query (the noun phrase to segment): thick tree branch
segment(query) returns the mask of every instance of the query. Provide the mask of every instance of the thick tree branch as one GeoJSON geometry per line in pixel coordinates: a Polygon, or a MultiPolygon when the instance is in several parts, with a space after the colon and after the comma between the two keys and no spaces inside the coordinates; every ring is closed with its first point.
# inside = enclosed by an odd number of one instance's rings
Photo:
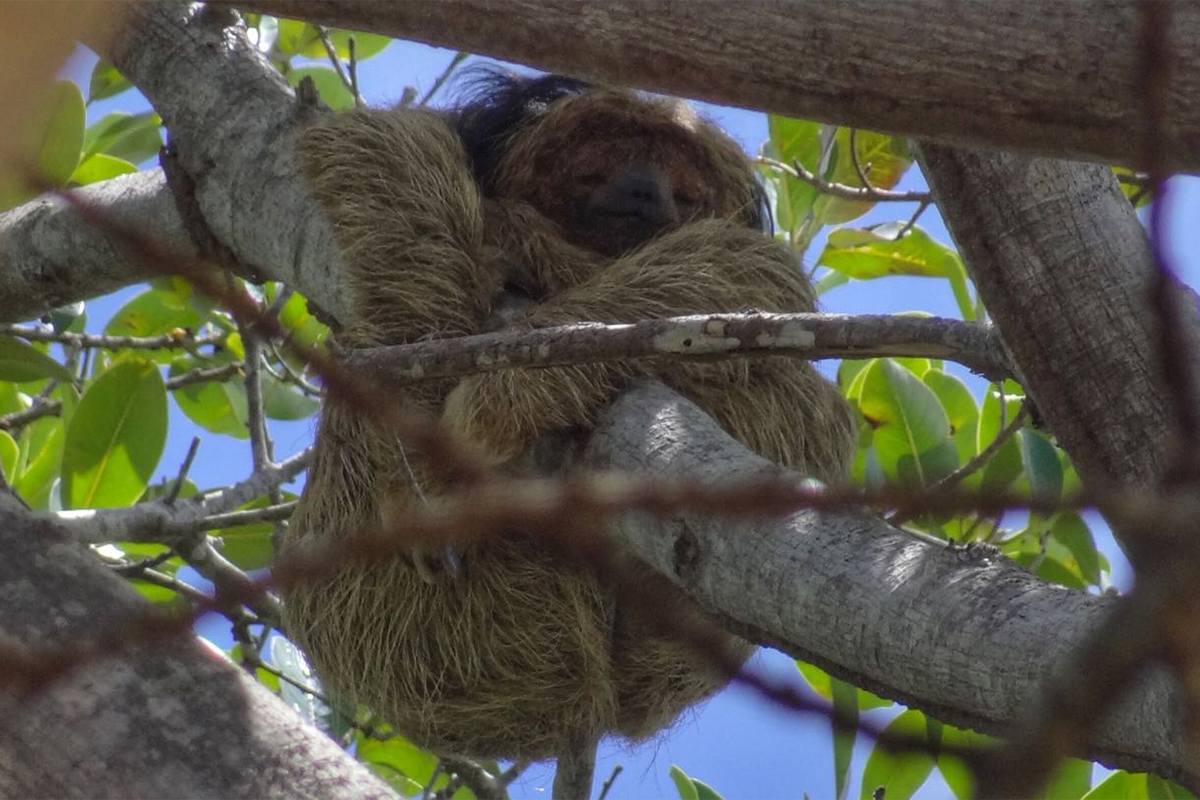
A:
{"type": "MultiPolygon", "coordinates": [[[[814,663],[855,684],[929,712],[939,719],[1001,735],[1014,733],[1029,708],[1037,704],[1043,682],[1067,654],[1108,616],[1115,601],[1044,583],[992,550],[938,547],[865,514],[808,512],[777,520],[729,520],[706,514],[686,514],[666,519],[641,514],[625,516],[617,526],[619,539],[699,602],[748,637],[814,663]]],[[[783,472],[735,443],[692,403],[656,384],[625,393],[603,417],[584,457],[590,466],[631,471],[664,479],[689,477],[726,485],[730,480],[783,472]]],[[[1196,786],[1198,776],[1190,772],[1177,690],[1157,671],[1141,682],[1092,739],[1089,754],[1110,766],[1157,772],[1196,786]]]]}
{"type": "MultiPolygon", "coordinates": [[[[60,200],[45,196],[0,215],[0,322],[15,322],[36,317],[56,306],[97,296],[155,276],[140,259],[131,259],[117,238],[80,220],[77,213],[60,200]]],[[[167,245],[186,253],[193,249],[176,214],[160,170],[149,170],[92,185],[78,190],[83,201],[105,209],[114,219],[151,230],[167,245]]]]}
{"type": "Polygon", "coordinates": [[[176,2],[132,5],[123,31],[102,52],[152,103],[170,132],[179,163],[195,185],[195,197],[208,228],[241,264],[265,277],[283,281],[319,304],[335,320],[344,318],[348,294],[343,291],[329,227],[304,188],[292,161],[292,138],[309,110],[299,107],[284,78],[252,46],[239,26],[225,27],[232,21],[222,11],[176,2]]]}
{"type": "MultiPolygon", "coordinates": [[[[0,795],[7,797],[65,797],[128,796],[264,798],[388,798],[396,796],[323,733],[302,723],[286,705],[248,675],[191,635],[137,645],[109,658],[95,659],[32,695],[0,694],[0,795]]],[[[67,645],[94,632],[99,608],[106,620],[145,616],[151,609],[124,580],[114,575],[49,522],[0,508],[0,543],[6,556],[0,563],[0,638],[29,647],[67,645]]]]}
{"type": "MultiPolygon", "coordinates": [[[[742,107],[949,142],[1112,163],[1135,164],[1139,158],[1137,131],[1142,112],[1137,67],[1136,2],[1053,3],[1040,6],[1034,18],[1024,6],[1001,3],[823,1],[702,3],[688,1],[580,3],[570,0],[465,0],[380,3],[369,0],[231,0],[240,7],[480,53],[549,70],[742,107]]],[[[1200,171],[1200,53],[1193,45],[1200,37],[1200,4],[1178,3],[1170,30],[1173,64],[1162,146],[1166,167],[1200,171]]]]}
{"type": "Polygon", "coordinates": [[[791,355],[805,359],[904,356],[954,360],[994,380],[1011,376],[1011,370],[989,327],[950,319],[891,315],[791,314],[754,313],[691,316],[624,324],[581,323],[526,331],[510,331],[353,351],[345,357],[349,368],[367,370],[373,377],[403,384],[443,377],[454,377],[521,366],[544,367],[628,358],[669,358],[675,360],[708,360],[751,354],[791,355]]]}
{"type": "MultiPolygon", "coordinates": [[[[919,148],[922,167],[985,304],[999,328],[1027,388],[1061,444],[1071,456],[1085,481],[1151,484],[1162,474],[1172,423],[1168,399],[1151,355],[1155,346],[1147,291],[1154,274],[1146,234],[1110,171],[1093,165],[961,150],[925,143],[919,148]]],[[[1188,328],[1191,343],[1200,341],[1193,323],[1188,328]]]]}

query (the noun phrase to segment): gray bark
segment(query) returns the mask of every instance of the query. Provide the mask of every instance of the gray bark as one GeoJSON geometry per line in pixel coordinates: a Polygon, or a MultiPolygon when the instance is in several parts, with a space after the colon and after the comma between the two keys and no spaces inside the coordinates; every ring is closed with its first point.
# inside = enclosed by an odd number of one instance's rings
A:
{"type": "MultiPolygon", "coordinates": [[[[190,634],[138,642],[133,631],[127,646],[105,656],[88,657],[63,677],[28,691],[13,686],[11,670],[0,698],[0,795],[7,797],[130,797],[324,798],[335,797],[388,798],[397,796],[326,736],[308,724],[250,676],[190,634]]],[[[38,648],[64,648],[66,653],[149,612],[149,605],[123,580],[106,572],[96,559],[52,524],[0,506],[0,609],[0,638],[10,663],[17,643],[37,658],[38,648]]]]}
{"type": "MultiPolygon", "coordinates": [[[[369,0],[231,0],[240,7],[480,53],[537,67],[661,92],[810,119],[961,144],[1110,163],[1136,164],[1143,113],[1137,66],[1140,4],[1127,0],[1082,3],[906,2],[796,0],[728,3],[638,2],[579,3],[574,0],[465,0],[380,3],[369,0]]],[[[1161,154],[1164,169],[1200,170],[1200,50],[1200,3],[1175,3],[1169,37],[1172,60],[1161,154]]]]}
{"type": "MultiPolygon", "coordinates": [[[[44,196],[0,215],[0,322],[14,322],[39,316],[53,307],[104,294],[157,275],[142,259],[134,258],[116,236],[85,221],[62,200],[44,196]]],[[[83,202],[103,209],[107,216],[120,224],[154,232],[156,239],[172,249],[188,252],[194,248],[181,226],[160,170],[149,170],[85,187],[77,192],[83,202]]]]}
{"type": "MultiPolygon", "coordinates": [[[[627,521],[620,530],[636,551],[741,631],[827,667],[835,673],[947,719],[996,731],[1006,731],[1035,699],[1035,691],[1061,655],[1103,620],[1109,601],[1043,584],[1004,560],[972,556],[923,544],[868,516],[799,514],[781,523],[681,519],[627,521]],[[675,544],[682,539],[696,544],[696,556],[680,563],[675,544]]],[[[289,91],[242,37],[173,4],[138,6],[134,19],[107,55],[150,96],[171,128],[187,170],[198,182],[201,208],[217,236],[248,265],[295,286],[340,318],[344,315],[328,229],[301,188],[286,154],[296,118],[289,91]]],[[[678,398],[640,396],[618,403],[592,445],[596,465],[634,466],[662,476],[706,468],[713,477],[756,473],[766,466],[722,441],[714,424],[678,398]]],[[[1151,678],[1094,741],[1094,754],[1111,764],[1186,778],[1174,694],[1161,678],[1151,678]]],[[[14,586],[65,592],[44,563],[29,563],[14,586]]],[[[513,4],[502,27],[485,16],[465,18],[464,28],[517,28],[521,4],[513,4]]],[[[6,769],[26,769],[48,781],[50,762],[34,751],[6,769]]],[[[1105,226],[1105,206],[1074,195],[1079,213],[1096,215],[1090,224],[1105,226]]],[[[658,17],[641,20],[627,43],[658,35],[658,17]]],[[[250,710],[220,711],[250,731],[259,730],[250,710]]],[[[58,728],[41,729],[28,746],[50,747],[61,734],[58,728]]],[[[78,568],[76,582],[99,581],[99,565],[78,568]]],[[[59,702],[91,702],[94,692],[77,689],[59,702]]],[[[97,609],[95,591],[78,599],[78,613],[97,609]]],[[[629,69],[659,69],[646,58],[628,58],[629,69]]],[[[65,625],[70,616],[43,616],[40,627],[65,625]]],[[[1072,340],[1092,335],[1086,326],[1063,331],[1072,340]]],[[[1094,14],[1128,13],[1125,6],[1100,6],[1094,14]]],[[[161,685],[150,683],[159,702],[173,702],[161,685]]],[[[571,50],[590,53],[589,37],[580,37],[571,50]]],[[[595,39],[613,48],[612,32],[602,28],[595,39]]],[[[606,7],[579,6],[603,22],[606,7]]],[[[92,664],[71,681],[95,680],[92,664]]],[[[1097,413],[1087,406],[1064,406],[1071,414],[1097,413]]],[[[223,717],[196,713],[197,727],[223,717]]],[[[749,91],[752,79],[740,71],[737,86],[749,91]]],[[[713,20],[722,20],[725,6],[709,5],[713,20]]],[[[765,24],[754,39],[765,54],[762,37],[772,34],[765,24]]],[[[702,85],[707,74],[699,70],[686,79],[702,85]]],[[[35,607],[44,611],[49,598],[37,594],[35,607]]],[[[1134,352],[1137,341],[1111,341],[1134,352]]],[[[683,73],[678,61],[667,60],[671,72],[683,73]]],[[[467,13],[465,4],[450,7],[455,15],[467,13]]],[[[1091,290],[1102,295],[1113,287],[1103,284],[1091,290]]],[[[437,18],[436,6],[419,6],[437,18]]],[[[127,753],[140,753],[140,739],[127,753]]],[[[992,115],[990,129],[1003,128],[992,115]]],[[[1059,41],[1042,53],[1061,50],[1059,41]]]]}
{"type": "Polygon", "coordinates": [[[224,27],[233,20],[219,10],[197,7],[186,11],[174,3],[133,5],[124,28],[101,52],[144,93],[165,122],[185,170],[196,185],[196,198],[209,229],[243,266],[271,279],[283,281],[316,302],[335,320],[345,318],[347,298],[333,250],[331,229],[307,194],[292,161],[292,141],[303,115],[288,84],[236,29],[224,27]]]}
{"type": "MultiPolygon", "coordinates": [[[[1173,413],[1156,358],[1155,316],[1148,304],[1150,282],[1155,277],[1146,234],[1110,171],[1093,165],[961,150],[925,142],[920,149],[921,163],[944,218],[970,270],[976,286],[1013,357],[1025,385],[1062,446],[1071,455],[1083,479],[1098,484],[1114,482],[1150,485],[1161,475],[1169,449],[1173,413]]],[[[1184,338],[1200,343],[1193,312],[1183,319],[1184,338]]],[[[1195,295],[1185,292],[1194,307],[1195,295]]]]}
{"type": "MultiPolygon", "coordinates": [[[[1090,631],[1101,625],[1116,601],[1047,584],[988,548],[967,550],[930,544],[867,514],[800,512],[783,519],[723,519],[689,513],[666,519],[630,514],[616,526],[621,542],[750,640],[777,647],[871,691],[906,703],[949,722],[1000,735],[1015,733],[1028,708],[1036,707],[1044,681],[1090,631]]],[[[651,385],[625,393],[605,414],[584,455],[588,465],[667,479],[698,479],[725,486],[740,479],[788,474],[782,469],[746,451],[693,404],[661,386],[651,385]]],[[[1112,767],[1156,772],[1195,786],[1197,775],[1189,773],[1181,698],[1175,686],[1157,671],[1144,678],[1092,738],[1088,754],[1112,767]]]]}

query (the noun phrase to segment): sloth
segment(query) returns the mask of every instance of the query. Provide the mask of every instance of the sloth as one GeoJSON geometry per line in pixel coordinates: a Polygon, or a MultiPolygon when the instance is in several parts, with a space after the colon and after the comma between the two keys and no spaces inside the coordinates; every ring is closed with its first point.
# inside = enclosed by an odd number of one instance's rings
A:
{"type": "MultiPolygon", "coordinates": [[[[336,335],[341,347],[367,347],[473,334],[501,324],[526,329],[583,321],[622,323],[677,315],[743,311],[806,312],[816,308],[812,287],[787,247],[773,240],[765,197],[751,164],[735,142],[680,101],[589,84],[562,76],[521,77],[491,72],[480,80],[475,95],[450,112],[364,109],[323,117],[302,132],[294,149],[298,166],[332,227],[352,295],[353,316],[336,335]],[[501,298],[523,298],[496,322],[501,298]]],[[[509,531],[465,540],[461,568],[438,571],[420,556],[354,565],[286,590],[285,627],[334,698],[367,706],[416,743],[439,753],[523,760],[551,757],[610,733],[641,741],[726,682],[714,662],[626,606],[614,590],[532,533],[509,531]]],[[[617,362],[495,372],[404,387],[399,399],[428,411],[498,464],[513,464],[541,438],[564,430],[585,437],[601,411],[631,380],[660,380],[694,401],[744,445],[779,464],[828,481],[843,478],[853,446],[854,422],[841,394],[808,364],[779,356],[701,363],[617,362]]],[[[455,479],[367,416],[331,401],[323,408],[313,468],[281,551],[329,545],[389,524],[405,511],[449,493],[455,479]]],[[[752,646],[713,627],[729,658],[747,658],[752,646]]]]}

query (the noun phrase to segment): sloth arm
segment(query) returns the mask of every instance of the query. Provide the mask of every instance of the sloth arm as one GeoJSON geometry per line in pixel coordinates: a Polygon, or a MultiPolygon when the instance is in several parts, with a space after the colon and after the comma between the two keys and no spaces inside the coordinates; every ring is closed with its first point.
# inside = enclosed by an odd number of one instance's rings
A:
{"type": "MultiPolygon", "coordinates": [[[[538,304],[513,320],[518,327],[546,327],[581,321],[620,323],[679,315],[756,310],[783,312],[813,311],[813,291],[790,252],[771,238],[727,220],[707,220],[686,225],[609,264],[587,280],[538,304]]],[[[652,372],[627,362],[604,362],[542,369],[511,369],[464,378],[450,395],[442,418],[450,428],[481,446],[489,457],[502,462],[522,452],[547,430],[594,425],[596,414],[631,378],[652,372]]]]}

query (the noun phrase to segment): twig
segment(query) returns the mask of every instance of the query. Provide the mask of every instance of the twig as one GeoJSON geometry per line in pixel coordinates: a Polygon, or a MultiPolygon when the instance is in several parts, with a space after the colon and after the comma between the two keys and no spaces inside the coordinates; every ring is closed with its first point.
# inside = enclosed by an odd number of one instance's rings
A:
{"type": "Polygon", "coordinates": [[[244,385],[247,402],[247,424],[250,442],[253,468],[258,470],[272,463],[272,446],[266,424],[261,383],[261,375],[262,347],[259,335],[253,326],[239,321],[238,326],[244,349],[244,385]]]}
{"type": "Polygon", "coordinates": [[[271,505],[263,508],[238,511],[221,514],[216,514],[203,518],[200,522],[203,530],[209,530],[229,528],[265,522],[273,522],[290,519],[297,505],[297,500],[271,505]]]}
{"type": "Polygon", "coordinates": [[[997,378],[1011,376],[1011,370],[990,326],[944,318],[876,315],[744,313],[689,316],[622,324],[581,323],[523,331],[518,330],[350,351],[344,361],[351,369],[399,384],[520,367],[544,367],[625,359],[669,357],[673,360],[711,360],[759,354],[788,355],[806,359],[899,356],[926,357],[956,361],[981,374],[997,378]]]}
{"type": "Polygon", "coordinates": [[[616,764],[609,776],[602,785],[597,800],[605,800],[617,777],[622,773],[624,767],[620,764],[616,764]]]}
{"type": "Polygon", "coordinates": [[[341,61],[332,42],[326,26],[314,25],[316,32],[339,79],[352,96],[356,96],[355,87],[344,69],[341,61]]]}
{"type": "Polygon", "coordinates": [[[50,516],[84,543],[97,544],[122,541],[161,542],[169,543],[210,527],[207,521],[216,515],[228,512],[266,493],[270,488],[287,482],[306,469],[312,458],[313,448],[309,447],[297,455],[255,472],[241,482],[194,497],[179,500],[171,507],[158,500],[121,508],[87,509],[56,512],[50,516]]]}
{"type": "Polygon", "coordinates": [[[61,412],[62,403],[58,400],[44,400],[37,397],[29,408],[0,416],[0,430],[14,430],[43,417],[56,415],[61,412]]]}
{"type": "Polygon", "coordinates": [[[829,182],[808,170],[798,162],[789,165],[774,159],[758,156],[754,161],[789,175],[812,185],[825,194],[849,200],[872,202],[913,202],[932,201],[930,192],[914,190],[904,191],[884,190],[869,186],[861,187],[854,187],[838,183],[829,182]]]}
{"type": "Polygon", "coordinates": [[[225,337],[224,333],[195,336],[182,328],[175,332],[152,337],[119,336],[64,332],[59,332],[39,327],[23,325],[0,325],[0,334],[12,335],[31,341],[49,342],[74,345],[84,348],[123,349],[188,349],[220,343],[225,337]]]}
{"type": "Polygon", "coordinates": [[[362,107],[363,101],[359,88],[357,69],[357,63],[356,40],[353,35],[349,35],[347,44],[348,46],[348,68],[350,84],[350,89],[356,107],[362,107]]]}
{"type": "Polygon", "coordinates": [[[438,77],[430,88],[418,103],[418,107],[425,107],[445,84],[455,70],[470,54],[468,52],[458,51],[453,57],[449,64],[438,77]]]}
{"type": "Polygon", "coordinates": [[[857,151],[857,142],[858,128],[850,128],[849,135],[849,148],[852,165],[859,180],[862,188],[874,189],[869,179],[866,171],[860,161],[857,151]]]}
{"type": "Polygon", "coordinates": [[[311,397],[320,398],[323,394],[322,390],[309,382],[291,366],[283,356],[273,341],[268,341],[267,346],[275,360],[279,364],[284,376],[279,379],[294,383],[302,392],[311,397]]]}
{"type": "Polygon", "coordinates": [[[171,488],[167,494],[163,499],[164,504],[169,506],[173,505],[178,497],[190,468],[197,453],[200,442],[200,437],[193,437],[184,460],[180,468],[177,476],[171,488]]]}
{"type": "Polygon", "coordinates": [[[919,219],[932,203],[931,198],[920,201],[917,208],[904,225],[897,233],[894,240],[899,241],[913,229],[919,219]]]}
{"type": "Polygon", "coordinates": [[[166,389],[170,391],[176,390],[193,384],[211,381],[222,382],[239,374],[242,368],[240,363],[235,362],[215,367],[201,367],[193,369],[179,375],[167,378],[164,383],[166,389]]]}
{"type": "Polygon", "coordinates": [[[282,614],[282,604],[274,595],[262,588],[239,568],[220,554],[213,545],[212,540],[206,535],[200,532],[192,542],[181,544],[175,547],[176,552],[194,569],[213,584],[216,593],[213,601],[222,607],[245,604],[265,623],[278,628],[282,614]]]}
{"type": "Polygon", "coordinates": [[[494,776],[477,763],[470,759],[458,757],[442,757],[441,762],[446,770],[455,774],[465,786],[471,789],[479,800],[506,800],[507,796],[506,787],[494,776]]]}
{"type": "Polygon", "coordinates": [[[1030,414],[1028,404],[1022,403],[1020,410],[1014,416],[1013,420],[1000,430],[995,438],[983,450],[960,467],[942,478],[930,486],[930,491],[937,491],[955,486],[966,477],[981,468],[994,456],[1007,440],[1019,430],[1028,421],[1030,414]]]}

